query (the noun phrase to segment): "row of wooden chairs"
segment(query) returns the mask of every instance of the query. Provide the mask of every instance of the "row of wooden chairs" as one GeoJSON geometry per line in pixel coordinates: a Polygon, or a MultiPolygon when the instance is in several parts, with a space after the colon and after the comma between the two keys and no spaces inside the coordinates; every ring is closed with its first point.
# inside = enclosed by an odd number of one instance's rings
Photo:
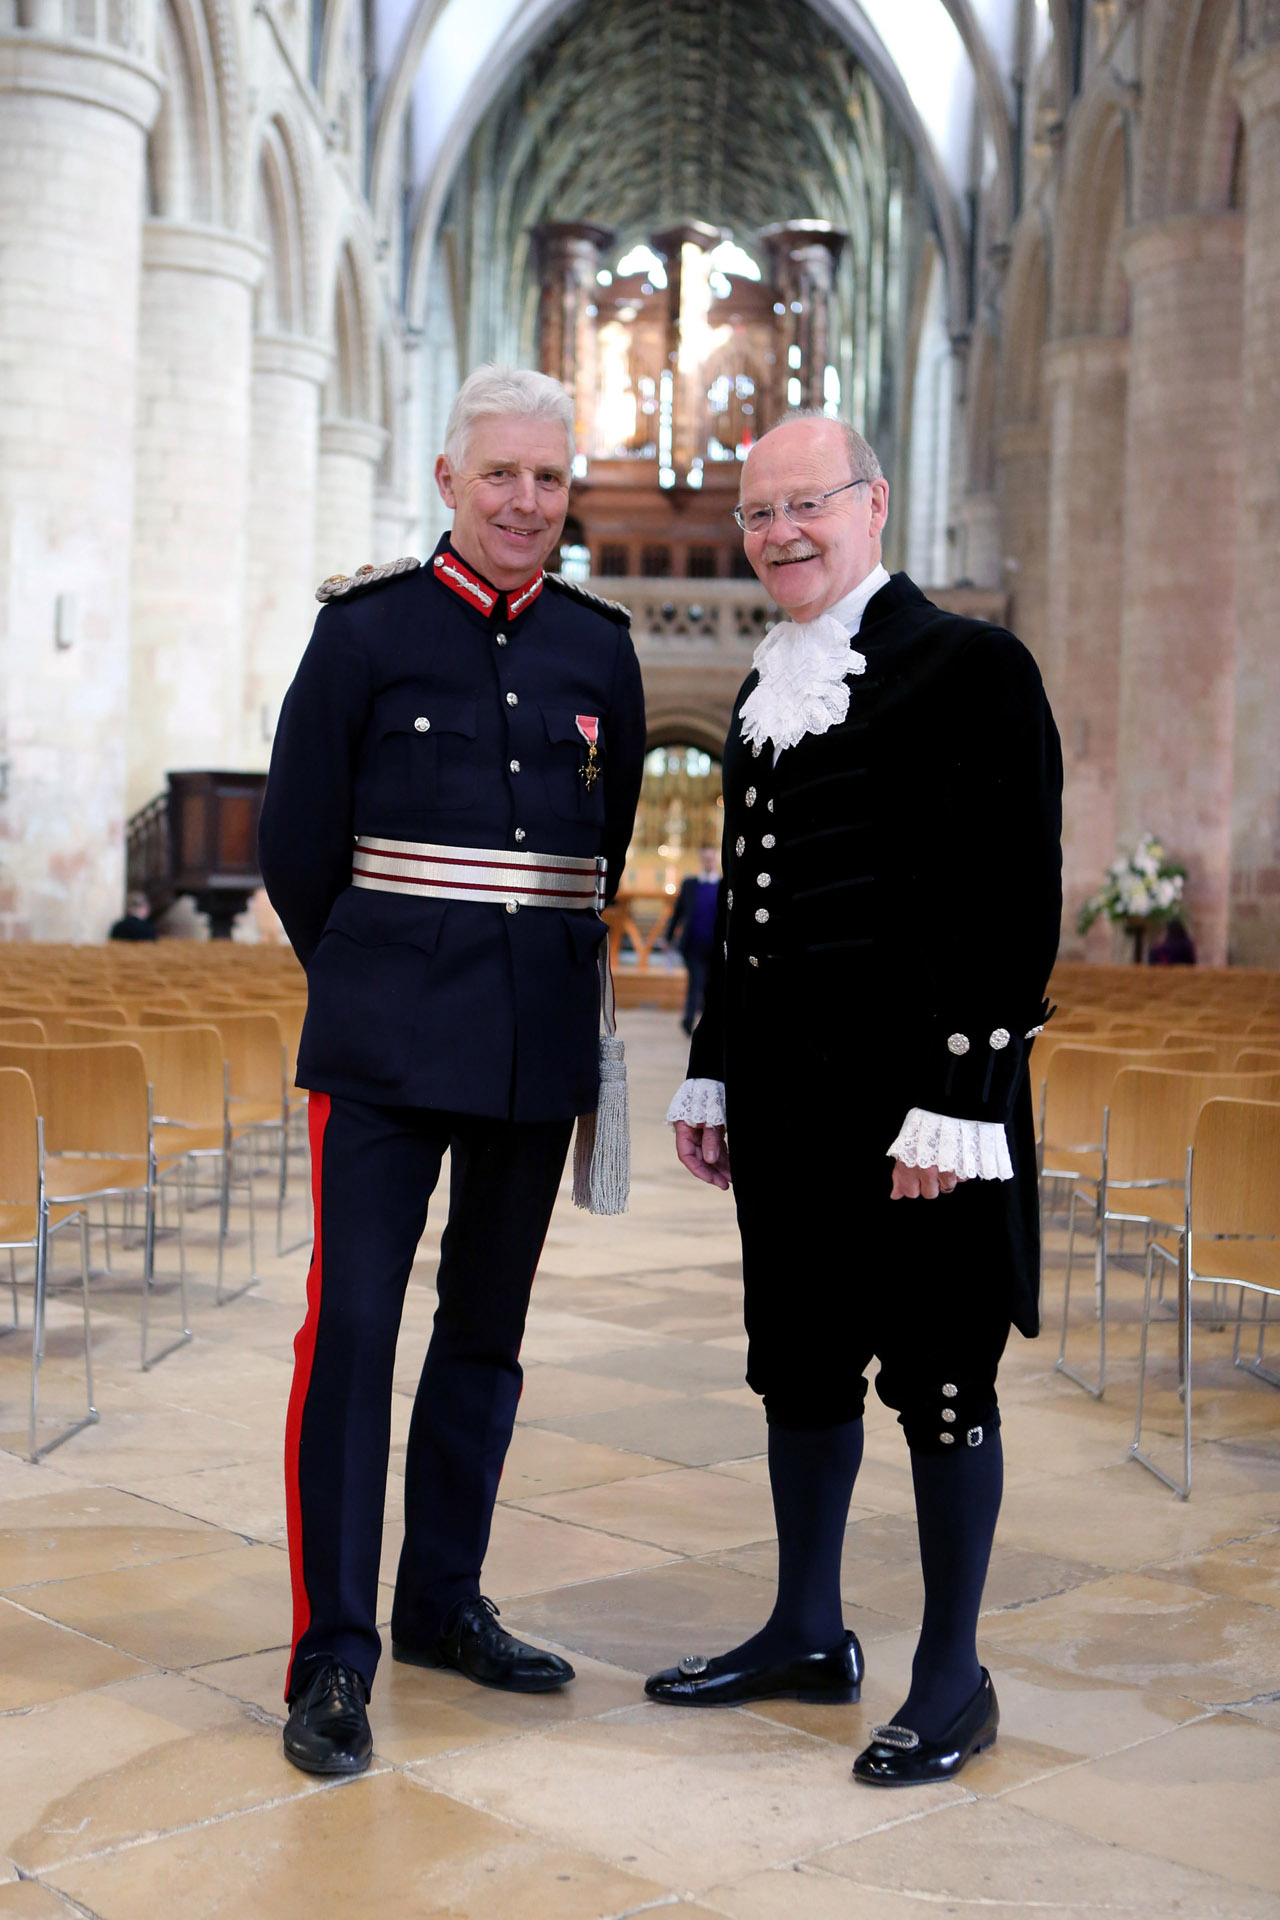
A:
{"type": "MultiPolygon", "coordinates": [[[[25,1076],[40,1123],[40,1141],[19,1149],[20,1129],[0,1152],[0,1197],[15,1206],[30,1207],[32,1179],[36,1179],[48,1217],[36,1231],[36,1299],[33,1333],[30,1448],[34,1457],[79,1430],[83,1420],[42,1447],[37,1443],[36,1414],[48,1267],[48,1235],[93,1206],[101,1205],[105,1267],[110,1272],[109,1206],[142,1207],[141,1365],[145,1371],[191,1339],[186,1250],[187,1191],[203,1167],[212,1170],[218,1221],[215,1301],[221,1307],[258,1279],[254,1170],[264,1144],[278,1155],[277,1246],[281,1243],[291,1115],[286,1046],[276,1014],[167,1015],[158,1009],[151,1025],[128,1026],[91,1019],[66,1021],[61,1041],[49,1043],[38,1033],[0,1034],[0,1070],[25,1076]],[[158,1199],[167,1180],[176,1193],[181,1329],[158,1351],[150,1350],[158,1199]],[[224,1284],[224,1260],[233,1187],[244,1186],[248,1209],[250,1277],[230,1292],[224,1284]]],[[[92,1411],[89,1305],[86,1279],[85,1365],[92,1411]]]]}

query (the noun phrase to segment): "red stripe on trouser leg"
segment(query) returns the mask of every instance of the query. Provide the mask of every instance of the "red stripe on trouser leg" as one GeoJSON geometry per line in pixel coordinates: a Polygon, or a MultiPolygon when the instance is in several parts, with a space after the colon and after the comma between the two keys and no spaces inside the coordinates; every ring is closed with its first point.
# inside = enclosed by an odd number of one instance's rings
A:
{"type": "Polygon", "coordinates": [[[311,1611],[305,1580],[299,1464],[301,1430],[315,1352],[322,1291],[322,1183],[324,1135],[330,1111],[330,1097],[313,1091],[308,1097],[308,1124],[311,1164],[314,1230],[313,1253],[307,1281],[307,1312],[294,1344],[295,1366],[286,1420],[285,1447],[286,1516],[293,1608],[293,1633],[284,1698],[289,1698],[294,1654],[310,1623],[311,1611]]]}

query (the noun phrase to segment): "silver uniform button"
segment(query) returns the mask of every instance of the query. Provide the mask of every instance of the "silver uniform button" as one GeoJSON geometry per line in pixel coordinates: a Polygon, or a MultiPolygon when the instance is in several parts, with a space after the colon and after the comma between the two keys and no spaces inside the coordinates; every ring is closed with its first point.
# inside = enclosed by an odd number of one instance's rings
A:
{"type": "Polygon", "coordinates": [[[774,802],[772,798],[770,798],[767,803],[767,810],[771,815],[774,811],[774,802]]]}
{"type": "Polygon", "coordinates": [[[420,716],[415,719],[414,724],[415,730],[421,733],[427,732],[430,728],[430,721],[428,717],[424,716],[420,716]]]}
{"type": "Polygon", "coordinates": [[[520,763],[518,759],[513,758],[509,763],[509,769],[514,774],[519,773],[520,769],[520,763]]]}
{"type": "Polygon", "coordinates": [[[767,888],[771,883],[772,876],[768,872],[763,872],[757,875],[757,885],[762,888],[767,888]]]}
{"type": "Polygon", "coordinates": [[[956,1419],[956,1415],[955,1410],[949,1407],[942,1410],[942,1418],[945,1423],[954,1423],[956,1419]]]}
{"type": "Polygon", "coordinates": [[[946,1043],[948,1051],[954,1056],[961,1057],[967,1054],[970,1049],[970,1040],[962,1033],[953,1033],[948,1038],[946,1043]]]}
{"type": "Polygon", "coordinates": [[[504,633],[500,633],[495,636],[497,645],[505,647],[507,643],[507,637],[504,633]]]}
{"type": "Polygon", "coordinates": [[[747,789],[744,797],[745,805],[749,808],[753,807],[757,798],[757,791],[753,785],[747,789]]]}
{"type": "Polygon", "coordinates": [[[752,967],[758,967],[760,963],[756,955],[748,955],[748,964],[752,967]]]}
{"type": "Polygon", "coordinates": [[[757,923],[763,925],[768,923],[770,916],[768,910],[759,907],[755,912],[755,919],[757,923]]]}
{"type": "Polygon", "coordinates": [[[727,909],[732,910],[734,902],[734,897],[733,890],[729,889],[727,892],[727,909]]]}
{"type": "Polygon", "coordinates": [[[1008,1046],[1011,1038],[1009,1031],[998,1026],[989,1036],[989,1045],[994,1050],[1002,1050],[1008,1046]]]}
{"type": "Polygon", "coordinates": [[[508,692],[506,696],[506,702],[509,707],[514,707],[519,704],[517,695],[513,692],[508,692]]]}
{"type": "Polygon", "coordinates": [[[510,914],[515,915],[519,910],[519,903],[515,900],[508,900],[506,903],[506,911],[510,914]]]}
{"type": "Polygon", "coordinates": [[[517,843],[523,843],[526,838],[526,832],[522,829],[516,829],[514,833],[514,837],[517,843]]]}
{"type": "Polygon", "coordinates": [[[776,844],[776,838],[772,833],[763,835],[761,844],[763,848],[768,851],[773,849],[776,844]]]}
{"type": "Polygon", "coordinates": [[[745,853],[746,847],[745,837],[739,836],[736,841],[735,846],[735,853],[739,858],[745,853]]]}
{"type": "Polygon", "coordinates": [[[948,1431],[943,1431],[939,1437],[942,1443],[949,1446],[954,1444],[955,1435],[948,1431]]]}
{"type": "Polygon", "coordinates": [[[942,1390],[943,1396],[947,1398],[956,1398],[959,1390],[955,1384],[948,1383],[943,1385],[942,1390]]]}

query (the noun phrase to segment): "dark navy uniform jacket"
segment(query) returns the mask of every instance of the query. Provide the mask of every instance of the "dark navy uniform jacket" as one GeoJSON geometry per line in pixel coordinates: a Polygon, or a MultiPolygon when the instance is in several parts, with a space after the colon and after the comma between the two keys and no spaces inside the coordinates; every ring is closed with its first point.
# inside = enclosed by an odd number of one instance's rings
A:
{"type": "Polygon", "coordinates": [[[741,737],[741,706],[759,680],[753,671],[736,700],[724,757],[724,901],[703,1019],[693,1035],[688,1075],[725,1082],[734,1165],[741,1184],[753,1164],[750,1135],[776,1126],[781,1133],[827,1130],[826,1164],[839,1169],[827,1192],[835,1239],[856,1219],[868,1270],[891,1274],[893,1248],[905,1225],[938,1234],[943,1269],[998,1291],[1022,1332],[1036,1332],[1038,1284],[1037,1182],[1028,1069],[1031,1033],[1045,1018],[1044,990],[1057,951],[1061,906],[1061,750],[1034,658],[1010,632],[938,609],[900,572],[870,599],[853,645],[867,659],[865,674],[853,677],[847,719],[779,754],[757,754],[741,737]],[[1005,1125],[1015,1176],[1011,1182],[972,1181],[944,1203],[888,1203],[891,1166],[884,1153],[911,1108],[1005,1125]]]}
{"type": "Polygon", "coordinates": [[[645,750],[644,694],[625,612],[549,575],[514,594],[498,591],[455,555],[446,537],[427,566],[326,605],[282,707],[260,823],[260,864],[268,894],[308,975],[308,1010],[297,1061],[299,1086],[376,1104],[414,1106],[536,1123],[592,1112],[598,1101],[599,951],[606,929],[596,912],[416,898],[351,886],[353,836],[608,859],[607,899],[616,893],[633,825],[645,750]],[[589,752],[576,716],[597,719],[599,777],[589,786],[582,776],[589,752]]]}

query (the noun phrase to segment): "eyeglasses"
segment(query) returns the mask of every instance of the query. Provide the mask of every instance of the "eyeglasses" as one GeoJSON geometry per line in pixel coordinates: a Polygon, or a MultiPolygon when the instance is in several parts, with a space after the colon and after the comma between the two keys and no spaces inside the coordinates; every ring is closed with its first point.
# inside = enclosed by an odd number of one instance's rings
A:
{"type": "Polygon", "coordinates": [[[801,525],[821,517],[827,509],[827,501],[841,493],[869,482],[864,478],[852,480],[822,494],[798,497],[772,505],[755,506],[745,509],[740,505],[733,508],[733,517],[742,531],[753,534],[761,534],[769,530],[776,515],[796,525],[801,525]]]}

